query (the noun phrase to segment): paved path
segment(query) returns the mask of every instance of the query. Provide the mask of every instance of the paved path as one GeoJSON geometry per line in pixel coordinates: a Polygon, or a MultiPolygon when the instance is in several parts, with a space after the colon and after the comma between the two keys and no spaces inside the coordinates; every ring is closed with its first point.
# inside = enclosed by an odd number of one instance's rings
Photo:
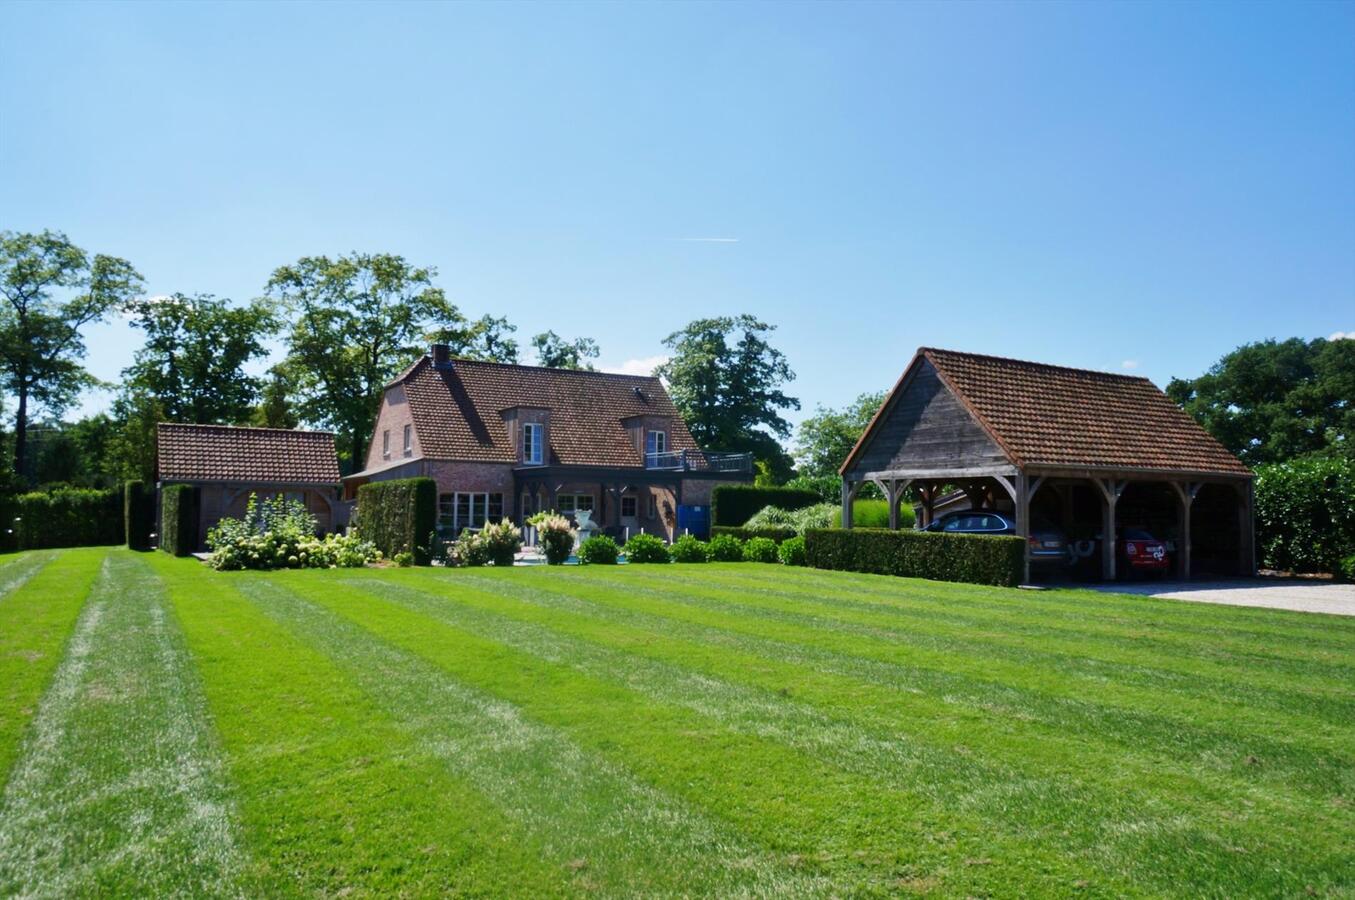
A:
{"type": "Polygon", "coordinates": [[[1220,581],[1119,583],[1112,585],[1088,585],[1101,590],[1191,601],[1355,616],[1355,585],[1298,579],[1258,578],[1220,581]]]}

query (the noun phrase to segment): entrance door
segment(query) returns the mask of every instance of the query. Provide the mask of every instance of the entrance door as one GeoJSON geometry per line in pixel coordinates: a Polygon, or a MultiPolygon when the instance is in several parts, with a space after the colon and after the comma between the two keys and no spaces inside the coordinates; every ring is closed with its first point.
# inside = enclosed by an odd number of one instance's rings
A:
{"type": "Polygon", "coordinates": [[[625,494],[620,499],[620,525],[623,531],[623,540],[630,535],[639,533],[638,498],[632,494],[625,494]]]}

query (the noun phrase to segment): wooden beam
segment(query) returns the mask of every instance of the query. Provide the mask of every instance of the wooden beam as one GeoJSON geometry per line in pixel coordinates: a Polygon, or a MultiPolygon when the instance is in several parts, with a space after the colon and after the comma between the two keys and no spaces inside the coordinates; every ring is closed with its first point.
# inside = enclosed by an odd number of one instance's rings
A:
{"type": "Polygon", "coordinates": [[[1014,504],[1018,504],[1018,489],[1017,482],[1019,481],[1024,485],[1024,476],[1019,474],[1014,474],[1010,476],[999,474],[992,475],[993,480],[1006,490],[1014,504]]]}
{"type": "Polygon", "coordinates": [[[1023,474],[1018,474],[1015,478],[1015,492],[1014,496],[1016,525],[1016,534],[1023,539],[1024,544],[1023,555],[1023,575],[1022,584],[1030,583],[1030,548],[1029,544],[1030,526],[1030,499],[1033,493],[1029,485],[1029,477],[1023,474]]]}
{"type": "Polygon", "coordinates": [[[925,479],[951,483],[976,478],[1017,474],[1018,468],[1008,465],[990,466],[947,468],[942,467],[919,469],[920,468],[883,470],[864,472],[852,472],[849,478],[859,480],[867,480],[875,478],[886,479],[896,478],[901,479],[925,479]]]}

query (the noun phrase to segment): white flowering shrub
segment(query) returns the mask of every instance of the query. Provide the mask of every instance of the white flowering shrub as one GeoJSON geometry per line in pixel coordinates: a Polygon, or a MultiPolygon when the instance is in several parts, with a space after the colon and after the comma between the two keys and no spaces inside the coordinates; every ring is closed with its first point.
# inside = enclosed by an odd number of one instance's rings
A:
{"type": "Polygon", "coordinates": [[[319,539],[316,535],[316,521],[302,503],[279,496],[261,500],[251,493],[244,517],[240,519],[223,518],[208,534],[207,543],[212,552],[207,562],[218,570],[359,567],[380,559],[381,555],[373,544],[355,537],[331,534],[319,539]]]}

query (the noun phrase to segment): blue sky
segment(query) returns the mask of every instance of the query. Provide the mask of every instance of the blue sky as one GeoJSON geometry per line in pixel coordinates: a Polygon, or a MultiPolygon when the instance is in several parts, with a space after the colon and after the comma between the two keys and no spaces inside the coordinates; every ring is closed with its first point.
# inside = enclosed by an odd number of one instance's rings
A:
{"type": "MultiPolygon", "coordinates": [[[[304,255],[389,250],[440,270],[439,282],[468,314],[508,315],[524,339],[542,329],[597,338],[609,368],[643,368],[666,334],[698,316],[749,311],[776,325],[806,411],[891,384],[920,344],[1144,374],[1158,381],[1197,374],[1235,345],[1260,338],[1355,333],[1355,4],[532,4],[508,5],[0,4],[0,229],[62,229],[82,247],[131,259],[153,293],[207,292],[242,300],[259,294],[272,268],[304,255]]],[[[114,381],[140,340],[121,322],[90,331],[90,368],[114,381]]]]}

